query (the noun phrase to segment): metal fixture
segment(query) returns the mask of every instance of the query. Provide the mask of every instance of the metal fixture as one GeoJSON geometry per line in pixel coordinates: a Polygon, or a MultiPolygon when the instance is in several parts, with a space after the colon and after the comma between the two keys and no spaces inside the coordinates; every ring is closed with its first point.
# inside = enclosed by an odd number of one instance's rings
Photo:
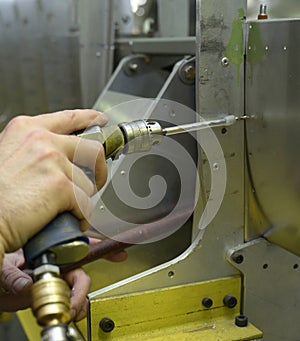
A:
{"type": "Polygon", "coordinates": [[[224,305],[231,309],[235,307],[237,304],[237,298],[234,296],[229,294],[227,295],[223,298],[223,301],[224,305]]]}
{"type": "Polygon", "coordinates": [[[241,264],[244,260],[244,256],[241,254],[240,254],[236,253],[238,254],[233,254],[231,257],[234,262],[238,264],[241,264]]]}
{"type": "Polygon", "coordinates": [[[221,65],[224,67],[227,67],[229,64],[229,59],[227,57],[223,57],[221,61],[221,65]]]}
{"type": "Polygon", "coordinates": [[[115,325],[113,320],[109,318],[105,317],[104,319],[103,317],[99,323],[99,325],[102,330],[103,331],[107,333],[112,331],[114,329],[115,325]]]}
{"type": "Polygon", "coordinates": [[[257,19],[258,17],[258,20],[268,19],[267,10],[267,6],[264,4],[260,4],[260,6],[259,13],[257,19]]]}
{"type": "Polygon", "coordinates": [[[237,317],[236,315],[235,322],[236,326],[241,327],[246,327],[248,324],[248,317],[244,315],[238,315],[237,317]]]}
{"type": "Polygon", "coordinates": [[[202,301],[202,305],[206,308],[211,308],[213,304],[213,300],[209,297],[204,297],[202,301]]]}

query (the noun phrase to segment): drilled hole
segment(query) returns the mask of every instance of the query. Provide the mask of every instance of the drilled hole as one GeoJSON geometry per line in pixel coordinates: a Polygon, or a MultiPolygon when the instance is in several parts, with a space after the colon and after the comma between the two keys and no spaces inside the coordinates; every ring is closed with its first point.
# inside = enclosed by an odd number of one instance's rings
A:
{"type": "Polygon", "coordinates": [[[169,271],[168,274],[169,277],[172,278],[174,277],[174,272],[173,271],[169,271]]]}

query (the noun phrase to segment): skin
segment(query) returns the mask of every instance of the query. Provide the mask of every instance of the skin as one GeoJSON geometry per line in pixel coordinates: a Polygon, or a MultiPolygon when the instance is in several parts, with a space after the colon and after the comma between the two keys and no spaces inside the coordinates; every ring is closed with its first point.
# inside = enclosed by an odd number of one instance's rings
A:
{"type": "MultiPolygon", "coordinates": [[[[0,311],[14,311],[26,308],[30,305],[30,297],[29,293],[32,282],[31,278],[19,269],[24,264],[24,257],[21,249],[24,244],[58,214],[65,211],[71,211],[81,222],[81,228],[84,232],[88,226],[86,219],[94,208],[90,197],[105,184],[107,173],[106,162],[102,144],[96,141],[81,139],[74,135],[69,134],[86,128],[90,125],[106,125],[107,119],[103,114],[93,110],[67,110],[59,112],[31,117],[25,116],[19,116],[10,121],[0,135],[0,164],[2,165],[0,181],[0,205],[1,209],[0,222],[0,311]],[[94,185],[79,166],[92,168],[95,174],[95,183],[94,185]],[[72,163],[76,153],[76,165],[72,163]]],[[[86,295],[90,287],[90,278],[80,269],[75,269],[64,276],[70,287],[71,311],[73,319],[78,320],[85,316],[86,310],[86,295]]],[[[126,254],[122,253],[111,258],[111,260],[118,261],[126,259],[126,254]]]]}
{"type": "Polygon", "coordinates": [[[91,160],[95,161],[95,174],[98,187],[102,186],[106,181],[107,173],[105,158],[103,147],[98,141],[85,140],[73,135],[67,135],[73,132],[84,129],[92,123],[102,125],[108,121],[104,115],[94,110],[71,110],[31,117],[20,116],[11,120],[0,135],[0,164],[2,165],[0,183],[0,205],[1,209],[0,222],[0,269],[4,253],[13,252],[20,248],[35,234],[58,214],[65,211],[70,211],[82,222],[81,226],[84,231],[88,227],[84,218],[90,215],[93,205],[90,197],[95,193],[96,188],[82,170],[72,162],[80,141],[81,156],[76,156],[76,162],[82,166],[91,167],[91,160]]]}

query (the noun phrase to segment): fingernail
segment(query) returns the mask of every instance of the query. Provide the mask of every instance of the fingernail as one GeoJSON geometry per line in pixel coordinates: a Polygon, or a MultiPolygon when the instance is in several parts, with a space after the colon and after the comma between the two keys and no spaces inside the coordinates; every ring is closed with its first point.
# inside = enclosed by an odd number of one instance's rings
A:
{"type": "Polygon", "coordinates": [[[32,282],[30,279],[23,277],[18,277],[14,282],[12,286],[13,290],[17,293],[23,291],[25,289],[26,289],[31,286],[32,282]]]}

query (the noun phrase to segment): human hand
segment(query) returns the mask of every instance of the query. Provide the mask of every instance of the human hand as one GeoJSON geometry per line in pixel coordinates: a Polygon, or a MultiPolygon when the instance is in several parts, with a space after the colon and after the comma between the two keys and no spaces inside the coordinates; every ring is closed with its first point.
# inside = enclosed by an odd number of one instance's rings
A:
{"type": "Polygon", "coordinates": [[[104,115],[94,110],[71,110],[31,117],[27,116],[20,116],[10,121],[0,135],[0,162],[2,166],[0,182],[0,207],[1,212],[0,219],[0,269],[3,253],[14,251],[21,247],[36,233],[58,214],[64,211],[71,211],[82,223],[82,229],[86,228],[85,219],[91,213],[93,205],[90,197],[95,193],[96,188],[81,169],[72,163],[80,140],[80,154],[76,156],[76,163],[82,166],[92,168],[95,174],[98,188],[106,182],[107,171],[103,147],[98,141],[85,140],[73,135],[65,135],[85,128],[92,124],[104,125],[107,121],[104,115]]]}
{"type": "MultiPolygon", "coordinates": [[[[24,258],[22,250],[19,250],[13,253],[6,254],[3,261],[3,266],[0,279],[0,311],[15,311],[28,308],[31,304],[31,300],[30,291],[33,284],[32,278],[20,269],[24,264],[24,258]]],[[[86,301],[86,296],[88,293],[90,286],[90,277],[81,269],[76,269],[64,274],[63,277],[70,286],[71,319],[77,321],[85,317],[87,308],[86,301]]]]}

